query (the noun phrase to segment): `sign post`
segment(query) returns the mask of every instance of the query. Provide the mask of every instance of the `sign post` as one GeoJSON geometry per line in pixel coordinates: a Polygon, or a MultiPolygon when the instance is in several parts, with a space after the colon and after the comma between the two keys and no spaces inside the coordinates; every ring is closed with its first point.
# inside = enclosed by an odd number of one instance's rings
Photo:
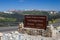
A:
{"type": "Polygon", "coordinates": [[[47,16],[35,15],[25,15],[24,26],[24,27],[29,28],[33,28],[42,29],[46,29],[47,23],[47,16]]]}

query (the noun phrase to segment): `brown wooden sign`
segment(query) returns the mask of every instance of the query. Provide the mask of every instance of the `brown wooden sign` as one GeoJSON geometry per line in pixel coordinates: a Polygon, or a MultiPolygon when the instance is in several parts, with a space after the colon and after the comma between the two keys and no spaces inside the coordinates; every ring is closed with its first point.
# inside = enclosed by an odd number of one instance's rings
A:
{"type": "Polygon", "coordinates": [[[46,16],[34,15],[25,15],[24,26],[24,27],[31,28],[35,28],[42,29],[46,29],[47,23],[47,17],[46,16]]]}

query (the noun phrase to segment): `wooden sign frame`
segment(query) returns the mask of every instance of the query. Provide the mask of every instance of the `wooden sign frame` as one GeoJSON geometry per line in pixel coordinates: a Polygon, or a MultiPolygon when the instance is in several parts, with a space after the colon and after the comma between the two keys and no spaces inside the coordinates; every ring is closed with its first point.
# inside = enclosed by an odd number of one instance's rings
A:
{"type": "Polygon", "coordinates": [[[42,29],[46,29],[47,25],[47,16],[37,15],[25,15],[24,18],[24,27],[29,28],[33,28],[42,29]]]}

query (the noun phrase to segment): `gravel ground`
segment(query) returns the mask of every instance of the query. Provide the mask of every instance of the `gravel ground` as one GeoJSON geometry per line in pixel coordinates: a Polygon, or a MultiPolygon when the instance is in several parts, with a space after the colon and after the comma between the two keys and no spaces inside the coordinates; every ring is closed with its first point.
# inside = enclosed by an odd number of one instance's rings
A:
{"type": "Polygon", "coordinates": [[[47,37],[37,36],[33,36],[25,34],[20,34],[20,33],[16,31],[11,31],[13,32],[9,31],[11,32],[4,32],[1,40],[60,40],[60,33],[57,33],[56,37],[47,37]]]}

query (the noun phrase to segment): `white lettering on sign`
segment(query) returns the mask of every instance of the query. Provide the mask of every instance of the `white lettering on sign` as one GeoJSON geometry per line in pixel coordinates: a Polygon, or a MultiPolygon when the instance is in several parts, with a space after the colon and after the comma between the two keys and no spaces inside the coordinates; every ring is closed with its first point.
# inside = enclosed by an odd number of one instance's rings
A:
{"type": "Polygon", "coordinates": [[[45,19],[45,17],[40,17],[30,16],[26,16],[26,18],[32,18],[36,19],[40,18],[41,19],[45,19]]]}
{"type": "Polygon", "coordinates": [[[35,20],[34,20],[31,19],[26,21],[30,22],[43,22],[43,20],[35,20]]]}
{"type": "Polygon", "coordinates": [[[27,23],[27,25],[34,25],[34,23],[27,23]]]}

